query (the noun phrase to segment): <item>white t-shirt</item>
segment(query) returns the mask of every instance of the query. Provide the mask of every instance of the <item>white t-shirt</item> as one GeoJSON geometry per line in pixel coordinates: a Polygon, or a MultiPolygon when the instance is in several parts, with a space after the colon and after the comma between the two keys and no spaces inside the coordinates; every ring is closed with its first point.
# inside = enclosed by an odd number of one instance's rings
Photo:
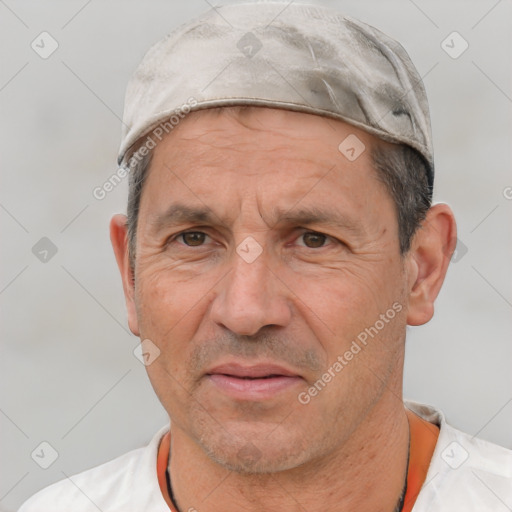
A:
{"type": "MultiPolygon", "coordinates": [[[[512,451],[461,432],[446,424],[443,413],[431,407],[406,400],[406,406],[426,420],[439,426],[440,432],[425,482],[413,508],[413,512],[504,512],[512,510],[512,451]]],[[[170,512],[160,492],[156,469],[157,453],[161,438],[170,429],[167,425],[155,435],[148,446],[134,450],[111,461],[56,483],[40,491],[23,504],[18,512],[170,512]]]]}

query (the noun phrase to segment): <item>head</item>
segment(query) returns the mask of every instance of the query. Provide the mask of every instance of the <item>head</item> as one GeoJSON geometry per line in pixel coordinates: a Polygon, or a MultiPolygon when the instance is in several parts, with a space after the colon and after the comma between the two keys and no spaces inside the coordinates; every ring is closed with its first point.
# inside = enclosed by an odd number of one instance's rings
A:
{"type": "MultiPolygon", "coordinates": [[[[413,150],[393,144],[342,121],[311,114],[278,109],[256,107],[208,109],[191,113],[153,149],[129,222],[122,214],[111,221],[111,238],[123,280],[130,330],[142,339],[150,339],[161,353],[147,368],[153,386],[173,425],[221,465],[242,472],[272,472],[291,468],[321,458],[346,441],[373,411],[396,405],[401,389],[406,325],[422,325],[433,316],[433,304],[443,282],[455,241],[455,222],[447,205],[430,206],[424,159],[413,150]],[[244,385],[249,380],[230,377],[249,368],[271,375],[272,384],[244,385]],[[339,150],[340,142],[354,135],[365,147],[357,159],[350,159],[339,150]]],[[[137,197],[134,177],[130,197],[137,197]]]]}
{"type": "Polygon", "coordinates": [[[118,161],[125,163],[135,147],[137,156],[152,152],[132,169],[128,214],[113,217],[110,234],[123,280],[130,330],[160,350],[147,368],[153,387],[169,415],[174,432],[216,463],[239,472],[272,473],[321,460],[335,449],[347,448],[355,432],[364,432],[383,415],[399,411],[406,325],[420,325],[431,319],[435,299],[443,281],[455,239],[455,222],[447,205],[431,205],[433,159],[427,99],[419,76],[402,46],[377,30],[328,10],[299,4],[285,5],[275,2],[226,5],[187,24],[149,50],[128,88],[125,105],[125,128],[118,161]]]}

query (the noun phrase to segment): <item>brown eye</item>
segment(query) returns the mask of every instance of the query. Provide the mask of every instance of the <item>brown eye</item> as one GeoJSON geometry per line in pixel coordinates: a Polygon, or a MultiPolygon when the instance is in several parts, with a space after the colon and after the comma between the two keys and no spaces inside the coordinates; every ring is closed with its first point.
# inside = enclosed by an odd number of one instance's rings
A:
{"type": "Polygon", "coordinates": [[[310,248],[317,248],[321,247],[325,244],[327,237],[323,234],[312,232],[307,232],[309,233],[304,233],[302,237],[304,242],[304,245],[310,248]]]}
{"type": "Polygon", "coordinates": [[[206,234],[201,232],[187,232],[180,235],[184,243],[189,246],[199,246],[203,244],[205,240],[206,236],[206,234]]]}

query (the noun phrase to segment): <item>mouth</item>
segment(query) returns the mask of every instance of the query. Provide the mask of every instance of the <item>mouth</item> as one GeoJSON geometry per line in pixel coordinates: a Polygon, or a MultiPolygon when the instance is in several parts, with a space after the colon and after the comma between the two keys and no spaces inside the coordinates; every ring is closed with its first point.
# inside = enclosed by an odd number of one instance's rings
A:
{"type": "Polygon", "coordinates": [[[245,400],[262,400],[271,398],[298,385],[303,379],[297,374],[283,367],[273,364],[263,364],[248,366],[235,363],[231,363],[214,367],[205,376],[213,386],[218,390],[234,398],[245,400]]]}

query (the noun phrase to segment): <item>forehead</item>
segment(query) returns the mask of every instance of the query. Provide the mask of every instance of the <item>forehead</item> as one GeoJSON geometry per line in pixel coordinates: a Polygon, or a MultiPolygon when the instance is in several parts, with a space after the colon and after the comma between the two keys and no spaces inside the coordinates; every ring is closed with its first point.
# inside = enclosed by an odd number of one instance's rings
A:
{"type": "Polygon", "coordinates": [[[291,160],[301,160],[321,166],[343,165],[349,163],[352,167],[371,162],[371,150],[378,144],[385,144],[374,136],[345,122],[321,116],[278,109],[259,107],[221,107],[192,112],[158,143],[153,151],[155,161],[173,163],[174,169],[181,163],[216,161],[215,157],[229,158],[230,154],[240,161],[256,158],[262,161],[272,159],[274,154],[279,154],[291,160]]]}
{"type": "Polygon", "coordinates": [[[242,207],[242,197],[254,196],[254,201],[264,206],[290,208],[299,198],[304,207],[308,201],[328,200],[335,202],[341,198],[357,207],[366,202],[371,194],[370,187],[382,190],[382,183],[375,179],[371,152],[378,142],[374,136],[344,122],[319,116],[283,110],[258,107],[210,109],[191,113],[155,147],[145,187],[148,191],[146,201],[150,207],[184,196],[195,203],[203,202],[207,204],[229,202],[234,211],[242,207]]]}
{"type": "Polygon", "coordinates": [[[241,132],[243,128],[257,132],[267,132],[280,133],[291,138],[305,138],[314,139],[327,133],[341,133],[349,131],[368,141],[377,138],[363,130],[340,120],[329,117],[278,108],[270,108],[258,106],[232,106],[209,108],[191,112],[169,133],[170,137],[174,136],[178,139],[187,139],[187,135],[196,134],[215,128],[225,129],[230,125],[241,132]]]}

